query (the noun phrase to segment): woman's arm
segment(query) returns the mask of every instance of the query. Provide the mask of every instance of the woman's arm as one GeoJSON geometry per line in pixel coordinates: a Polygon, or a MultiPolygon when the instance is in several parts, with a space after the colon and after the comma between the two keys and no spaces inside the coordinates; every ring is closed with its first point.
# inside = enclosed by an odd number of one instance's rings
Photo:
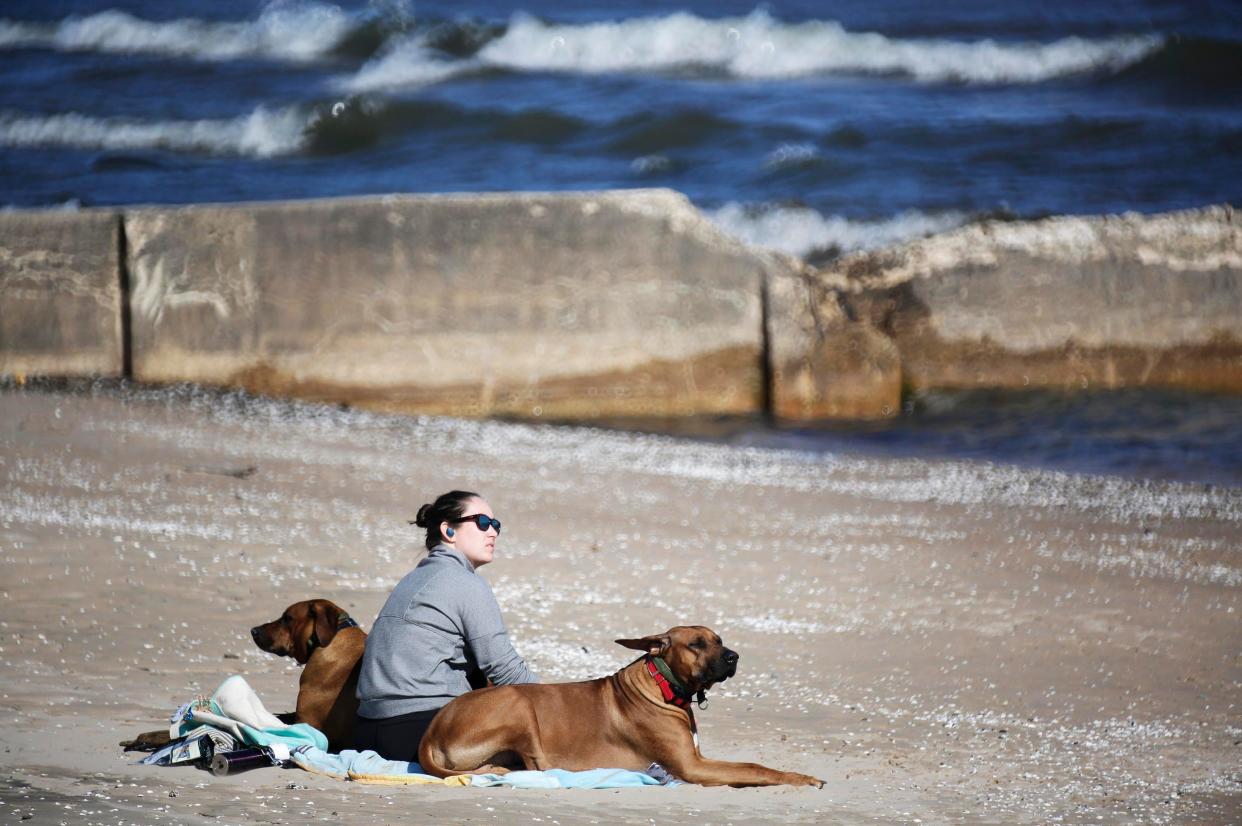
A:
{"type": "Polygon", "coordinates": [[[501,685],[539,682],[538,677],[530,670],[511,644],[496,600],[486,581],[479,579],[480,588],[462,608],[461,616],[466,645],[481,670],[494,685],[501,685]]]}

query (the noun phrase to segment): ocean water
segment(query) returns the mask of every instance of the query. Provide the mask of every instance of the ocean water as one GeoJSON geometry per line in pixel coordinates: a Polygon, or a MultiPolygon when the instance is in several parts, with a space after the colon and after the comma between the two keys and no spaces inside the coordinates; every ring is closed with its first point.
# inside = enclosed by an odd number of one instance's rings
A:
{"type": "Polygon", "coordinates": [[[1131,390],[1086,392],[977,390],[931,392],[909,400],[904,414],[893,421],[866,423],[826,423],[818,427],[745,427],[717,437],[730,444],[899,457],[966,459],[1054,469],[1067,472],[1242,488],[1242,397],[1218,396],[1171,390],[1131,390]]]}
{"type": "Polygon", "coordinates": [[[816,2],[601,2],[350,2],[223,0],[7,0],[0,5],[0,208],[263,200],[390,192],[557,190],[666,186],[683,192],[728,232],[756,244],[816,258],[888,244],[985,218],[1160,211],[1242,200],[1242,3],[1226,0],[1044,0],[1038,3],[967,0],[941,5],[909,0],[816,2]]]}
{"type": "Polygon", "coordinates": [[[981,216],[1153,212],[1242,199],[1242,3],[1081,0],[924,2],[647,2],[347,2],[223,0],[8,0],[0,6],[0,206],[216,202],[391,192],[550,190],[667,186],[682,191],[728,230],[750,241],[805,255],[872,247],[951,227],[981,216]]]}

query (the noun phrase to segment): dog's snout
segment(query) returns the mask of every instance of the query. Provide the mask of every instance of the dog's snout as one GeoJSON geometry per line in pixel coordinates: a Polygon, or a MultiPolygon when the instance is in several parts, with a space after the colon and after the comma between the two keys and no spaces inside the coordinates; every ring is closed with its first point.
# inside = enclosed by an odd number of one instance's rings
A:
{"type": "Polygon", "coordinates": [[[260,625],[251,628],[250,632],[253,642],[259,649],[273,653],[273,640],[265,625],[260,625]]]}
{"type": "Polygon", "coordinates": [[[732,666],[737,663],[739,656],[735,651],[729,649],[725,649],[723,656],[724,661],[732,666]]]}

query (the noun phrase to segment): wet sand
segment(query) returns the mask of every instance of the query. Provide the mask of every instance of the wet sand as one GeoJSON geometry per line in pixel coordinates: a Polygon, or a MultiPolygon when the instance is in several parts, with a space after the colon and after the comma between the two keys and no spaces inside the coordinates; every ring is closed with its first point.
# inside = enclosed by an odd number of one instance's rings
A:
{"type": "Polygon", "coordinates": [[[600,822],[795,823],[1226,823],[1242,821],[1242,489],[1110,479],[946,461],[882,460],[736,448],[597,430],[393,417],[181,389],[20,390],[0,391],[0,704],[9,723],[0,731],[0,821],[29,823],[600,822]],[[365,787],[275,768],[222,779],[194,769],[134,766],[117,741],[160,726],[175,706],[240,672],[276,712],[293,707],[297,667],[254,649],[246,632],[296,600],[322,595],[344,605],[367,628],[392,585],[416,562],[421,538],[405,521],[433,494],[460,486],[483,491],[506,526],[496,561],[486,569],[519,650],[546,681],[583,679],[610,673],[630,659],[613,641],[691,622],[712,625],[741,656],[739,675],[716,689],[699,719],[705,754],[815,774],[827,781],[823,790],[679,788],[584,792],[365,787]]]}

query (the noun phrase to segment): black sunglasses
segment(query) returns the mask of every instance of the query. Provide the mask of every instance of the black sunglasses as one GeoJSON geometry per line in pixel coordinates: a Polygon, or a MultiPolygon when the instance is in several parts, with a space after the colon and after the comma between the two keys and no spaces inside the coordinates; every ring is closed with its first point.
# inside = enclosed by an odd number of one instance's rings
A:
{"type": "Polygon", "coordinates": [[[480,531],[485,532],[491,527],[495,528],[498,535],[501,529],[501,522],[494,518],[479,513],[474,515],[464,516],[447,521],[458,523],[469,521],[474,521],[480,531]]]}

